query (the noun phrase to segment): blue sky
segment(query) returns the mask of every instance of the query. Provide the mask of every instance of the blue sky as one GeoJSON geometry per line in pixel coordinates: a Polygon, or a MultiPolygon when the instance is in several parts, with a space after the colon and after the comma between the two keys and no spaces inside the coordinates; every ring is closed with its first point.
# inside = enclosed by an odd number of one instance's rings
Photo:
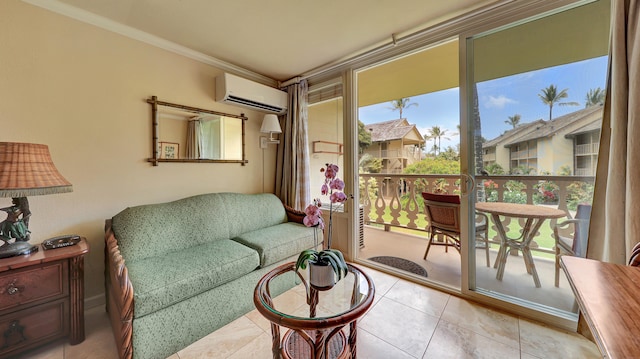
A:
{"type": "MultiPolygon", "coordinates": [[[[598,87],[604,90],[606,83],[607,56],[543,69],[483,82],[477,84],[482,125],[482,135],[488,140],[496,137],[512,126],[505,123],[509,116],[521,114],[520,124],[541,119],[548,120],[549,107],[542,102],[538,96],[543,89],[554,83],[559,90],[567,89],[569,97],[562,102],[578,102],[580,106],[553,106],[553,117],[555,118],[583,108],[587,92],[598,87]]],[[[432,126],[440,126],[449,135],[449,139],[442,138],[442,147],[454,146],[459,143],[457,127],[459,123],[459,92],[458,87],[433,93],[411,97],[410,102],[419,104],[403,110],[403,116],[411,123],[415,124],[424,136],[432,126]]],[[[398,111],[391,111],[391,102],[387,102],[359,108],[359,119],[366,124],[398,119],[398,111]]],[[[434,143],[430,142],[428,146],[429,150],[434,143]]]]}

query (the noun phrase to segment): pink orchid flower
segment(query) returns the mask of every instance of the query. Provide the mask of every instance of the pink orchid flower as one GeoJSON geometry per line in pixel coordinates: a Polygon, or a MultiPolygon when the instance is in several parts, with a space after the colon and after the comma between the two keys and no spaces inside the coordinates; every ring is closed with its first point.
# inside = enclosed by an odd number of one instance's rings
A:
{"type": "Polygon", "coordinates": [[[345,184],[341,179],[337,178],[336,178],[330,182],[330,188],[334,190],[338,190],[341,191],[344,189],[345,185],[345,184]]]}
{"type": "Polygon", "coordinates": [[[335,192],[331,194],[330,199],[332,203],[341,203],[346,201],[347,200],[347,196],[342,192],[335,192]]]}
{"type": "MultiPolygon", "coordinates": [[[[345,186],[344,181],[336,177],[339,170],[338,166],[334,164],[326,164],[326,168],[321,168],[321,173],[324,173],[325,179],[321,187],[321,195],[329,195],[331,205],[329,212],[329,232],[327,236],[327,247],[331,249],[332,236],[331,232],[332,226],[332,215],[334,210],[333,203],[344,203],[348,198],[343,191],[345,186]]],[[[306,215],[303,220],[304,225],[311,227],[319,227],[324,231],[325,225],[320,208],[322,204],[319,198],[313,200],[313,203],[308,206],[304,211],[306,215]]]]}
{"type": "Polygon", "coordinates": [[[326,179],[330,180],[335,178],[338,171],[339,171],[339,167],[337,165],[331,164],[327,164],[325,175],[326,179]]]}

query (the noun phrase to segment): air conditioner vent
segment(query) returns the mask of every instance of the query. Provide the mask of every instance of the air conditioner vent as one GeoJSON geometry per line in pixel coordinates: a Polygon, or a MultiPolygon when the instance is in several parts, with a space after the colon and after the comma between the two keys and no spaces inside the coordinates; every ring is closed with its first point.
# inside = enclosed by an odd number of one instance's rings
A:
{"type": "Polygon", "coordinates": [[[243,105],[247,107],[265,110],[272,112],[279,113],[284,110],[280,107],[274,106],[247,99],[230,95],[225,102],[230,103],[234,103],[239,105],[243,105]]]}
{"type": "Polygon", "coordinates": [[[287,111],[288,96],[286,92],[230,74],[225,73],[215,78],[216,86],[216,101],[233,105],[270,113],[283,114],[287,111]]]}

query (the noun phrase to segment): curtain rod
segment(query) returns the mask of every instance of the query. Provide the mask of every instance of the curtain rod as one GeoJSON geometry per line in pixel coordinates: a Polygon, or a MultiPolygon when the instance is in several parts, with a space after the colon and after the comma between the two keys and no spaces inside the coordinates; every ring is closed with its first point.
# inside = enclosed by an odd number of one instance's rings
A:
{"type": "Polygon", "coordinates": [[[303,78],[299,76],[297,76],[283,82],[279,83],[279,87],[282,88],[290,86],[288,85],[296,84],[303,80],[303,78]]]}

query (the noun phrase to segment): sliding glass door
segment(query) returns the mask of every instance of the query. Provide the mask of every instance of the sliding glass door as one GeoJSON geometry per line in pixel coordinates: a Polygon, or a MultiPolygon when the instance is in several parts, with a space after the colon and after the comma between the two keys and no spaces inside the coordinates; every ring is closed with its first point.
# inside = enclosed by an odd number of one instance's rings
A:
{"type": "Polygon", "coordinates": [[[416,50],[397,59],[382,62],[357,71],[358,125],[358,144],[359,240],[357,248],[357,258],[371,265],[457,292],[461,291],[461,257],[455,247],[434,246],[425,258],[428,241],[428,220],[424,212],[422,192],[460,193],[459,135],[458,42],[456,37],[448,40],[416,50]]]}
{"type": "MultiPolygon", "coordinates": [[[[610,1],[533,1],[508,3],[434,29],[406,42],[346,65],[341,70],[342,81],[319,84],[333,95],[310,106],[312,173],[327,161],[340,164],[355,199],[340,219],[343,242],[338,244],[353,260],[453,293],[569,328],[577,319],[575,300],[563,272],[556,267],[556,240],[564,241],[575,255],[581,255],[580,245],[572,246],[576,227],[557,224],[580,216],[591,205],[606,82],[610,1]],[[424,211],[423,191],[456,195],[460,198],[461,248],[433,245],[425,256],[429,238],[429,218],[424,211]]],[[[436,238],[434,243],[443,244],[445,239],[436,238]]]]}
{"type": "Polygon", "coordinates": [[[463,160],[468,174],[475,178],[475,187],[468,198],[469,268],[469,288],[476,293],[567,318],[577,318],[576,308],[572,291],[563,273],[556,266],[556,242],[559,238],[570,246],[576,234],[573,225],[558,227],[558,223],[576,217],[577,209],[591,205],[606,82],[609,18],[609,1],[597,1],[465,36],[461,44],[466,55],[464,90],[465,120],[463,160]],[[488,264],[485,257],[485,235],[488,239],[490,259],[488,264]],[[487,226],[487,234],[476,235],[476,230],[487,226]]]}

